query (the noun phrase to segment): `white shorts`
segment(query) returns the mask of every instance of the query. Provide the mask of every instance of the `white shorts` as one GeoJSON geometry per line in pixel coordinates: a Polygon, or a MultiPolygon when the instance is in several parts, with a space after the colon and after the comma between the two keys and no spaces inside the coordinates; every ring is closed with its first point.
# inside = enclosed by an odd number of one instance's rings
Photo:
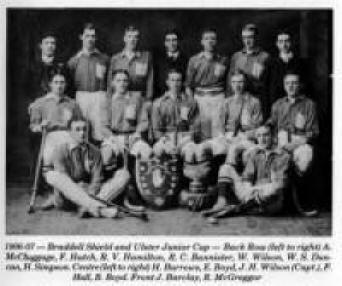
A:
{"type": "Polygon", "coordinates": [[[103,131],[105,124],[106,120],[107,119],[103,117],[108,113],[106,111],[108,103],[107,95],[105,91],[90,92],[82,91],[76,91],[76,101],[80,107],[83,116],[89,121],[91,129],[91,133],[90,134],[93,139],[100,141],[102,141],[103,137],[103,131]]]}

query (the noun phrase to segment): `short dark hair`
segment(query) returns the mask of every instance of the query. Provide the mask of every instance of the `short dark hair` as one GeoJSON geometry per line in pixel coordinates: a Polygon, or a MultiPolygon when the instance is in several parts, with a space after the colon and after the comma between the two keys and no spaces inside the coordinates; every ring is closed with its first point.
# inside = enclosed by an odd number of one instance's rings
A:
{"type": "Polygon", "coordinates": [[[257,26],[253,23],[249,23],[247,24],[242,27],[242,31],[253,31],[255,35],[258,35],[258,30],[257,26]]]}
{"type": "Polygon", "coordinates": [[[170,28],[166,30],[164,34],[164,38],[165,40],[166,36],[171,35],[176,35],[178,40],[181,40],[181,36],[179,31],[175,28],[170,28]]]}
{"type": "Polygon", "coordinates": [[[201,37],[202,36],[207,33],[215,33],[217,36],[217,30],[215,28],[211,27],[207,27],[203,29],[201,33],[201,37]]]}
{"type": "Polygon", "coordinates": [[[291,38],[289,39],[292,39],[292,35],[290,31],[287,29],[279,29],[276,34],[276,39],[277,39],[279,35],[287,35],[291,38]]]}
{"type": "Polygon", "coordinates": [[[125,32],[138,31],[139,33],[139,30],[136,26],[132,25],[128,25],[125,29],[124,32],[127,33],[125,32]]]}
{"type": "Polygon", "coordinates": [[[51,37],[55,39],[56,40],[57,40],[56,33],[53,31],[49,30],[47,31],[43,31],[45,32],[41,33],[40,40],[41,38],[41,42],[45,39],[49,37],[51,37]]]}
{"type": "Polygon", "coordinates": [[[84,116],[83,118],[83,115],[76,113],[74,113],[70,119],[67,124],[67,128],[70,130],[71,130],[71,126],[73,122],[81,121],[86,123],[87,125],[88,123],[88,122],[84,116]]]}
{"type": "Polygon", "coordinates": [[[294,69],[289,69],[285,71],[283,79],[289,75],[296,75],[299,79],[300,80],[301,80],[301,76],[299,71],[294,69]]]}
{"type": "Polygon", "coordinates": [[[247,77],[246,73],[240,69],[236,69],[230,74],[230,78],[231,78],[236,75],[242,75],[244,78],[246,82],[247,77]]]}
{"type": "Polygon", "coordinates": [[[68,77],[67,69],[65,65],[61,63],[58,64],[58,65],[49,71],[48,76],[48,82],[51,82],[56,75],[60,75],[64,77],[67,83],[68,77]]]}
{"type": "Polygon", "coordinates": [[[259,130],[263,129],[263,128],[268,130],[270,134],[271,133],[272,135],[272,125],[268,124],[262,124],[264,125],[259,125],[261,126],[257,127],[256,131],[256,135],[260,134],[259,133],[259,130]]]}
{"type": "Polygon", "coordinates": [[[84,23],[82,31],[83,34],[85,30],[96,30],[96,28],[94,24],[95,23],[89,22],[85,23],[84,23]]]}
{"type": "Polygon", "coordinates": [[[129,78],[130,78],[129,73],[126,69],[115,69],[114,71],[113,69],[112,75],[112,79],[118,74],[124,74],[129,78]]]}
{"type": "Polygon", "coordinates": [[[180,70],[175,68],[170,68],[172,69],[168,69],[167,74],[167,78],[170,74],[174,73],[181,74],[183,79],[183,74],[181,70],[180,72],[180,70]]]}

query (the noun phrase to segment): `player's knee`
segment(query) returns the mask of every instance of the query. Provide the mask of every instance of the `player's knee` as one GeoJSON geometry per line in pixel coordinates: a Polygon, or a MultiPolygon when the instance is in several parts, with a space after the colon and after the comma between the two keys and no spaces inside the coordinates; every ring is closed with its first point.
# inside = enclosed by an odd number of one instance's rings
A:
{"type": "Polygon", "coordinates": [[[234,179],[236,175],[236,171],[235,171],[234,167],[228,164],[224,164],[220,167],[218,175],[219,179],[221,178],[225,178],[234,179]]]}
{"type": "Polygon", "coordinates": [[[113,159],[114,154],[113,153],[112,148],[111,150],[110,146],[102,146],[101,149],[101,155],[103,163],[105,166],[109,165],[113,159]]]}
{"type": "Polygon", "coordinates": [[[156,157],[160,157],[164,154],[172,154],[172,150],[175,149],[175,145],[170,141],[172,140],[164,140],[162,139],[155,143],[155,144],[153,147],[153,152],[156,157]]]}
{"type": "Polygon", "coordinates": [[[211,140],[211,142],[214,156],[215,155],[219,155],[226,154],[227,152],[227,145],[224,137],[220,138],[216,138],[211,140]]]}
{"type": "Polygon", "coordinates": [[[228,153],[226,161],[229,165],[230,164],[236,165],[239,157],[241,157],[242,154],[244,149],[240,146],[236,144],[232,143],[229,147],[228,153]]]}
{"type": "Polygon", "coordinates": [[[189,163],[193,163],[195,161],[196,155],[196,150],[195,152],[196,145],[192,142],[188,142],[190,143],[185,144],[182,149],[181,152],[185,162],[189,163]]]}
{"type": "Polygon", "coordinates": [[[51,170],[52,171],[47,171],[45,174],[45,178],[47,183],[52,186],[55,186],[56,184],[59,180],[60,179],[59,174],[57,171],[51,170]]]}

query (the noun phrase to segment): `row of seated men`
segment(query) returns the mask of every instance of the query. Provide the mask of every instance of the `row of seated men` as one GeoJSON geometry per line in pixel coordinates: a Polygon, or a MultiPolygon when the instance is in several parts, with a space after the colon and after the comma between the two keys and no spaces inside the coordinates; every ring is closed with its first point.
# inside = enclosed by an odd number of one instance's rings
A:
{"type": "MultiPolygon", "coordinates": [[[[128,168],[126,161],[123,168],[118,169],[118,159],[128,151],[133,157],[148,161],[153,157],[161,159],[165,155],[175,156],[183,162],[181,176],[188,178],[188,185],[180,186],[185,189],[175,195],[180,205],[201,205],[203,197],[194,195],[196,188],[200,188],[205,194],[214,189],[214,198],[216,202],[209,213],[224,214],[252,209],[261,212],[277,213],[282,209],[285,190],[290,179],[289,174],[294,173],[298,176],[304,175],[312,163],[313,155],[313,143],[319,132],[315,104],[300,91],[300,75],[295,71],[288,71],[283,78],[283,84],[286,95],[275,102],[269,118],[263,119],[262,105],[259,99],[246,90],[246,75],[240,71],[234,71],[230,79],[231,96],[224,99],[223,104],[209,111],[205,107],[211,104],[210,99],[202,109],[196,97],[186,94],[182,89],[183,83],[182,72],[169,69],[166,82],[167,90],[162,97],[155,100],[152,105],[145,101],[141,93],[129,90],[130,82],[129,74],[124,68],[112,71],[111,88],[109,93],[104,93],[92,121],[80,104],[65,95],[66,85],[66,76],[59,72],[51,73],[49,80],[50,91],[44,96],[38,99],[30,105],[31,131],[38,133],[47,130],[44,154],[44,175],[48,184],[54,188],[54,194],[50,196],[45,206],[64,206],[65,201],[71,202],[82,210],[82,214],[88,213],[93,216],[116,217],[119,209],[110,205],[122,196],[127,207],[140,210],[144,207],[132,178],[133,170],[128,168]],[[219,156],[224,157],[217,173],[213,174],[215,159],[219,156]],[[90,145],[92,133],[100,135],[93,141],[98,146],[90,145]],[[147,134],[151,125],[154,139],[150,141],[147,134]],[[87,125],[95,132],[88,134],[87,125]],[[213,177],[218,179],[213,182],[213,177]]],[[[91,109],[87,112],[95,112],[91,109]]]]}

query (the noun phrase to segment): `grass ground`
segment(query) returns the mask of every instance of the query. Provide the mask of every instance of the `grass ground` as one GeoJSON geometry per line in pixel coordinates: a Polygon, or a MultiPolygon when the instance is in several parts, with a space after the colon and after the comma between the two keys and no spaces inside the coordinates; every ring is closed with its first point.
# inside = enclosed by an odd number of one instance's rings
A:
{"type": "MultiPolygon", "coordinates": [[[[135,218],[130,217],[119,219],[80,219],[74,212],[65,212],[54,210],[43,212],[39,212],[29,215],[26,212],[29,199],[29,188],[24,184],[11,184],[7,188],[6,228],[7,234],[61,235],[247,235],[275,235],[279,236],[294,235],[331,235],[331,212],[324,212],[314,218],[306,218],[295,216],[267,217],[247,216],[243,216],[221,219],[218,225],[210,225],[201,217],[199,213],[193,213],[183,209],[179,209],[163,211],[149,211],[150,222],[145,223],[135,218]]],[[[44,198],[38,197],[37,204],[41,203],[44,198]]]]}

